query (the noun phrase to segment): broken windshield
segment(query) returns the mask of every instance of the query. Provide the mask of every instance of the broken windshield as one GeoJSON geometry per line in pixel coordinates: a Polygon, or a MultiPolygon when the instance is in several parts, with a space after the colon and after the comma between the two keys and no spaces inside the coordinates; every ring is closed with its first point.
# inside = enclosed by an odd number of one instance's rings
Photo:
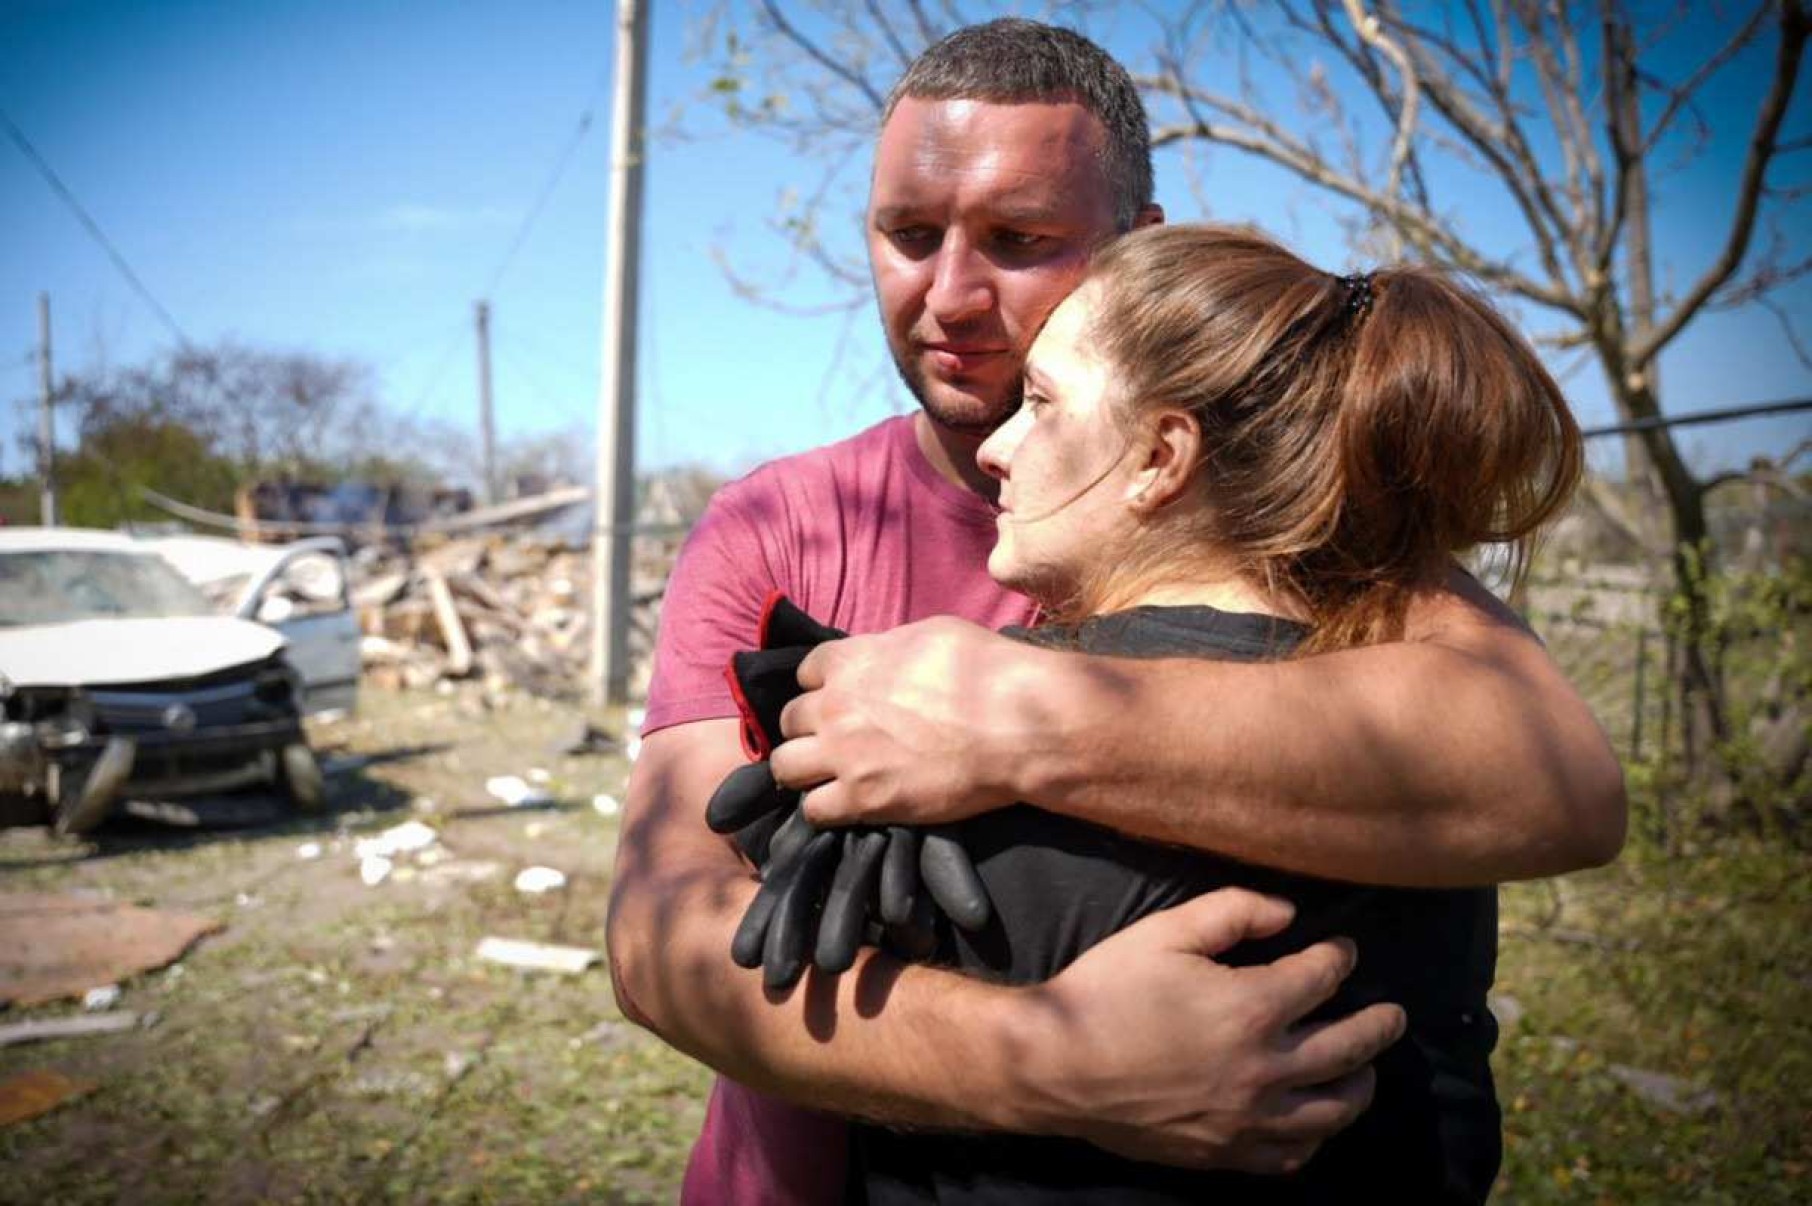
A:
{"type": "Polygon", "coordinates": [[[208,615],[213,611],[206,596],[160,557],[150,554],[89,550],[36,550],[0,552],[0,627],[110,618],[208,615]]]}

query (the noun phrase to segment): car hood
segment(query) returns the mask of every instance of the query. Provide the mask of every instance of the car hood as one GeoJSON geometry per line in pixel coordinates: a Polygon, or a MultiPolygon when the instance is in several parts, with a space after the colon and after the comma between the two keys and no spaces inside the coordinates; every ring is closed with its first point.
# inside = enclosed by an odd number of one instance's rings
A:
{"type": "Polygon", "coordinates": [[[89,684],[133,684],[201,676],[266,659],[284,646],[282,636],[263,625],[227,617],[200,616],[86,620],[68,623],[0,628],[0,677],[16,686],[71,686],[89,684]]]}

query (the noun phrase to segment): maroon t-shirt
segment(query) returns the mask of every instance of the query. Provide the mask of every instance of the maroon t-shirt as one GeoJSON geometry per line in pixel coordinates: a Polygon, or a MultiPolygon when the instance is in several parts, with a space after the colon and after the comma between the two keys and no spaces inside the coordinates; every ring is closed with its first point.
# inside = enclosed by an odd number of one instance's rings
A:
{"type": "MultiPolygon", "coordinates": [[[[814,618],[854,634],[877,632],[931,616],[954,615],[995,629],[1030,622],[1033,606],[989,579],[985,563],[995,541],[995,510],[989,502],[939,476],[917,445],[911,415],[886,420],[845,441],[769,463],[720,490],[685,543],[666,591],[643,734],[687,722],[737,716],[723,671],[732,653],[754,645],[763,603],[778,589],[814,618]]],[[[681,1200],[690,1203],[808,1203],[841,1201],[846,1139],[842,1120],[798,1108],[720,1077],[686,1172],[681,1200]]],[[[731,964],[725,951],[725,974],[745,974],[731,964]]]]}

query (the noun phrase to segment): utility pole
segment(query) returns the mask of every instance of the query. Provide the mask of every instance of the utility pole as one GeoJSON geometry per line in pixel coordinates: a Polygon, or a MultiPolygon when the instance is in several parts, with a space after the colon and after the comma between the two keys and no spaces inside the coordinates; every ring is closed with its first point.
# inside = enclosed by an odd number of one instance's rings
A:
{"type": "Polygon", "coordinates": [[[627,699],[634,477],[636,347],[645,119],[645,76],[651,7],[634,0],[618,0],[612,135],[612,162],[605,261],[600,389],[592,541],[592,696],[595,703],[621,703],[627,699]]]}
{"type": "Polygon", "coordinates": [[[41,484],[40,522],[47,527],[58,524],[56,489],[53,404],[54,400],[51,333],[50,302],[48,293],[40,292],[38,296],[40,413],[38,447],[41,484]]]}
{"type": "Polygon", "coordinates": [[[487,301],[481,300],[476,303],[476,333],[484,500],[488,505],[500,501],[495,454],[495,434],[491,382],[489,320],[489,306],[487,301]]]}

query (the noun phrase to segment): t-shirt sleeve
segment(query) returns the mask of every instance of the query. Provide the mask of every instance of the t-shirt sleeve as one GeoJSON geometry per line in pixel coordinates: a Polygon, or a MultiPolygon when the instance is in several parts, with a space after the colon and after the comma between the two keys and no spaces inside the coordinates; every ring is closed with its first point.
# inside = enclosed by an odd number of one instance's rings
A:
{"type": "Polygon", "coordinates": [[[644,735],[679,723],[738,716],[724,673],[732,653],[756,646],[762,606],[771,592],[780,587],[768,556],[772,519],[765,534],[752,520],[754,483],[747,479],[720,489],[683,544],[663,597],[643,731],[644,735]]]}

